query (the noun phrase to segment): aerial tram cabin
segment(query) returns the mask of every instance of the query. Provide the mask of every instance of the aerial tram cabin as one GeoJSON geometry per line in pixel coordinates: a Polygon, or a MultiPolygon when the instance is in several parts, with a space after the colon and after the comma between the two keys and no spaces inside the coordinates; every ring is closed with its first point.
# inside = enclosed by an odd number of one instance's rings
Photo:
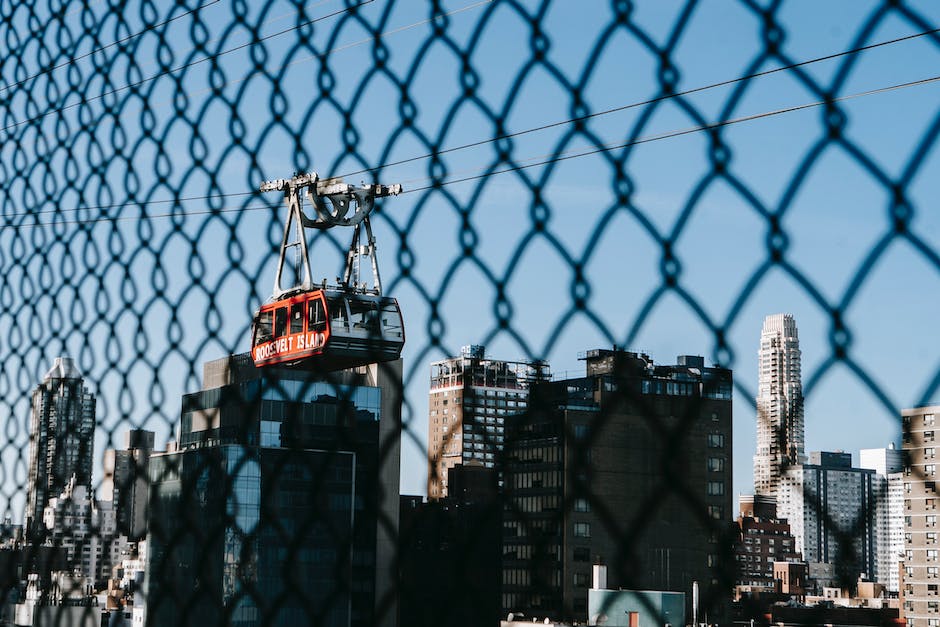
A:
{"type": "Polygon", "coordinates": [[[402,316],[397,302],[394,298],[332,290],[319,289],[289,296],[262,306],[255,317],[252,341],[252,356],[256,366],[282,365],[289,366],[313,362],[318,357],[330,369],[339,369],[370,363],[394,360],[399,357],[405,340],[402,316]]]}
{"type": "Polygon", "coordinates": [[[376,197],[400,194],[401,186],[370,185],[355,187],[336,179],[319,180],[315,172],[263,184],[260,191],[283,191],[289,209],[272,299],[257,310],[253,321],[251,354],[256,367],[293,367],[307,369],[334,370],[399,359],[405,339],[402,315],[397,300],[381,295],[381,285],[375,254],[375,244],[368,217],[376,197]],[[328,229],[335,226],[353,226],[355,230],[347,256],[344,277],[339,286],[312,283],[304,228],[328,229]],[[299,284],[282,289],[281,282],[287,250],[297,248],[299,284]],[[370,260],[374,284],[371,288],[359,280],[363,258],[370,260]],[[315,217],[310,218],[301,210],[300,191],[305,190],[310,203],[315,210],[315,217]],[[366,244],[360,247],[360,228],[365,226],[366,244]],[[353,206],[356,211],[351,215],[347,215],[353,206]]]}

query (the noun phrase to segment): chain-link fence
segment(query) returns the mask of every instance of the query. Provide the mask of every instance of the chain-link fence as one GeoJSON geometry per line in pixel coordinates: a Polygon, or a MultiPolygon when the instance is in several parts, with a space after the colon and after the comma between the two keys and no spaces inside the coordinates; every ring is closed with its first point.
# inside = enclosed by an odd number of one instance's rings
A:
{"type": "MultiPolygon", "coordinates": [[[[544,522],[533,522],[524,500],[452,511],[467,518],[439,542],[466,546],[453,576],[470,584],[478,556],[512,536],[563,534],[575,508],[588,507],[617,550],[602,557],[618,582],[644,584],[634,541],[667,517],[689,517],[707,536],[715,599],[730,599],[735,581],[732,490],[750,482],[759,320],[778,309],[794,309],[801,323],[808,440],[839,442],[837,431],[882,430],[884,442],[899,434],[899,409],[931,402],[940,386],[936,326],[940,220],[935,209],[936,57],[940,47],[936,6],[891,2],[821,8],[777,3],[660,3],[487,0],[477,2],[370,0],[134,2],[48,2],[0,3],[1,219],[0,242],[0,403],[6,426],[0,466],[8,609],[31,598],[69,621],[88,614],[92,588],[118,612],[135,586],[137,604],[152,589],[150,624],[395,624],[402,604],[429,600],[401,583],[435,564],[413,536],[432,523],[400,520],[398,494],[423,491],[428,470],[428,366],[473,343],[526,362],[551,362],[556,380],[581,380],[566,370],[580,350],[643,344],[662,352],[705,354],[719,369],[734,369],[735,413],[718,397],[664,410],[633,389],[628,364],[602,374],[620,397],[598,409],[592,433],[579,434],[548,387],[518,423],[548,436],[557,455],[572,454],[571,484],[544,522]],[[261,183],[313,171],[358,185],[401,183],[403,194],[382,199],[373,220],[384,294],[397,299],[408,335],[401,361],[351,374],[276,369],[266,378],[250,365],[253,315],[270,295],[287,212],[277,195],[260,192],[261,183]],[[594,491],[601,446],[621,413],[644,416],[658,491],[642,502],[648,518],[629,517],[594,491]],[[727,432],[720,513],[667,458],[698,430],[706,409],[727,432]],[[89,419],[94,428],[91,460],[65,461],[89,419]],[[123,562],[136,583],[109,584],[105,567],[123,562]],[[837,412],[859,416],[861,428],[820,427],[837,412]],[[43,381],[80,379],[86,390],[36,389],[43,381]],[[162,496],[127,514],[135,498],[156,488],[162,496]],[[143,475],[139,457],[171,443],[143,475]],[[149,558],[128,551],[148,534],[149,558]],[[46,493],[32,486],[46,460],[46,493]],[[91,480],[74,471],[93,465],[91,480]]],[[[586,621],[588,609],[557,597],[559,586],[582,590],[590,583],[543,569],[558,547],[538,541],[535,555],[518,552],[516,589],[551,599],[536,607],[586,621]]],[[[342,287],[350,229],[322,230],[308,239],[314,282],[342,287]]],[[[468,608],[445,597],[470,594],[457,585],[432,607],[468,608]]],[[[482,441],[502,448],[505,441],[480,423],[482,441]]],[[[525,437],[510,465],[534,453],[525,437]]],[[[850,433],[843,448],[878,443],[850,433]]],[[[864,520],[839,531],[855,539],[864,520]]]]}

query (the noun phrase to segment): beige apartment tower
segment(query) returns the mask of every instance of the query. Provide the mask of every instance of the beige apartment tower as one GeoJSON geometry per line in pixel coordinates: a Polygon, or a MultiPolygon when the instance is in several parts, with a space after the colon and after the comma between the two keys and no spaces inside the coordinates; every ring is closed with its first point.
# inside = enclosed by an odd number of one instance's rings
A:
{"type": "Polygon", "coordinates": [[[757,411],[757,450],[754,459],[754,481],[756,494],[776,497],[776,489],[787,468],[801,464],[806,460],[804,449],[804,413],[801,377],[801,354],[796,324],[792,314],[776,314],[765,317],[760,340],[758,394],[756,399],[757,411]]]}
{"type": "Polygon", "coordinates": [[[459,464],[496,468],[499,454],[503,447],[504,427],[507,417],[520,414],[526,410],[530,383],[539,380],[547,380],[551,377],[549,368],[543,361],[517,362],[486,359],[484,346],[473,345],[462,347],[461,356],[432,363],[430,380],[428,447],[429,471],[427,488],[429,500],[438,500],[448,495],[448,470],[459,464]]]}
{"type": "Polygon", "coordinates": [[[902,410],[903,436],[903,451],[905,458],[903,485],[905,550],[901,582],[902,614],[908,627],[934,627],[940,625],[940,550],[937,501],[937,460],[936,456],[938,420],[940,416],[940,404],[902,410]]]}

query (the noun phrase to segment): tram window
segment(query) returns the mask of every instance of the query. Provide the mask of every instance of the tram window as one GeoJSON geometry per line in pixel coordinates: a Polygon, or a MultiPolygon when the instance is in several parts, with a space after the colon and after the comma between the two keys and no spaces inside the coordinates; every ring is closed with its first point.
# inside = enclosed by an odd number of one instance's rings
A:
{"type": "Polygon", "coordinates": [[[302,302],[291,304],[290,323],[290,334],[297,334],[303,332],[304,320],[304,303],[302,302]]]}
{"type": "Polygon", "coordinates": [[[255,346],[271,341],[273,339],[272,332],[272,311],[266,311],[259,314],[257,323],[256,323],[254,343],[255,346]]]}
{"type": "Polygon", "coordinates": [[[366,301],[350,299],[349,303],[350,311],[350,322],[353,329],[363,330],[370,334],[379,334],[377,304],[372,301],[366,301]]]}
{"type": "Polygon", "coordinates": [[[346,330],[348,327],[348,323],[346,305],[342,298],[329,299],[328,306],[328,310],[333,331],[340,330],[346,330]]]}
{"type": "Polygon", "coordinates": [[[393,304],[385,304],[382,310],[382,331],[384,335],[394,337],[402,337],[402,330],[401,319],[398,308],[393,304]]]}
{"type": "Polygon", "coordinates": [[[285,333],[287,329],[287,307],[280,307],[275,310],[274,325],[274,337],[277,338],[282,337],[285,333]]]}
{"type": "Polygon", "coordinates": [[[321,331],[325,328],[326,322],[325,314],[323,310],[323,301],[318,298],[308,301],[308,331],[321,331]]]}

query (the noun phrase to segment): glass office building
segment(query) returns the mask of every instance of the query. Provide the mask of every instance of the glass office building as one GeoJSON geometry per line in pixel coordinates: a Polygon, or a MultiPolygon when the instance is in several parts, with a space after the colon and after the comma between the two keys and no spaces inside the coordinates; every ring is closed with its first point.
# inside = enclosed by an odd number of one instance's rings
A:
{"type": "Polygon", "coordinates": [[[397,532],[398,439],[395,398],[400,398],[400,367],[385,365],[325,375],[293,370],[259,371],[230,375],[226,384],[184,396],[177,450],[151,459],[151,560],[148,575],[148,623],[153,624],[224,624],[241,626],[311,624],[331,626],[388,624],[395,614],[380,606],[381,580],[392,565],[382,534],[393,526],[397,532]],[[386,498],[394,487],[395,520],[386,520],[386,498]]]}

